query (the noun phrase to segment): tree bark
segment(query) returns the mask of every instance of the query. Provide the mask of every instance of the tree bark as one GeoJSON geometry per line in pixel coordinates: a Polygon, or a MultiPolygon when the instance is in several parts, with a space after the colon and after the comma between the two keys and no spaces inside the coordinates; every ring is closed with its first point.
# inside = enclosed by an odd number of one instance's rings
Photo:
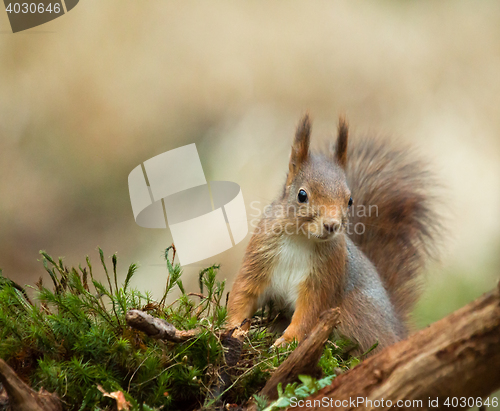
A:
{"type": "Polygon", "coordinates": [[[49,393],[42,388],[40,392],[36,392],[20,379],[14,371],[4,360],[0,359],[0,381],[4,387],[9,399],[9,405],[13,411],[61,411],[62,409],[61,403],[57,395],[49,393]]]}
{"type": "Polygon", "coordinates": [[[351,370],[335,378],[332,384],[290,410],[319,410],[334,409],[338,410],[367,409],[385,410],[390,409],[430,409],[434,410],[455,408],[457,403],[452,403],[453,397],[458,398],[458,408],[463,397],[468,402],[464,408],[472,407],[472,398],[477,399],[485,398],[500,387],[500,284],[496,289],[425,329],[367,359],[351,370]],[[446,399],[450,400],[450,405],[446,406],[446,399]]]}

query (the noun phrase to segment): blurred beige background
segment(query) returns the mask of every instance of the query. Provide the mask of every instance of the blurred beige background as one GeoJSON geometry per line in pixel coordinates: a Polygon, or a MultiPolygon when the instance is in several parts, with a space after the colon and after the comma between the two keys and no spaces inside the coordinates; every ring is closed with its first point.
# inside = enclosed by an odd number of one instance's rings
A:
{"type": "MultiPolygon", "coordinates": [[[[128,173],[138,164],[163,151],[196,142],[208,180],[231,180],[240,184],[250,214],[253,200],[264,206],[276,196],[284,180],[293,130],[301,114],[308,109],[314,118],[313,134],[317,144],[333,136],[339,112],[348,115],[354,138],[365,133],[379,133],[413,142],[432,163],[443,186],[440,192],[447,230],[443,246],[443,260],[429,268],[424,295],[415,313],[416,324],[423,327],[492,288],[500,276],[500,24],[500,3],[494,1],[308,2],[218,2],[110,0],[84,0],[67,15],[25,32],[11,34],[6,13],[0,12],[0,264],[4,274],[22,283],[32,283],[45,273],[37,255],[40,248],[55,256],[64,256],[68,265],[83,262],[87,253],[97,263],[97,245],[108,255],[118,252],[122,276],[132,261],[141,264],[134,285],[159,297],[166,278],[161,253],[172,241],[168,230],[147,230],[134,224],[127,186],[128,173]]],[[[243,243],[213,258],[185,268],[184,283],[194,290],[199,269],[215,262],[222,263],[221,277],[232,279],[240,264],[248,237],[243,243]]]]}

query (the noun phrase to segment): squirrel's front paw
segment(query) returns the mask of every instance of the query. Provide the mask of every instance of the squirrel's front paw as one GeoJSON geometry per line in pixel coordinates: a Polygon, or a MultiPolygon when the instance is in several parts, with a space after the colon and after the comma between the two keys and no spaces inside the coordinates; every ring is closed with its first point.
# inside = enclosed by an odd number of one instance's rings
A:
{"type": "Polygon", "coordinates": [[[291,325],[284,331],[283,335],[274,342],[273,347],[285,347],[287,346],[295,340],[300,341],[301,341],[300,335],[301,335],[298,328],[293,326],[294,325],[291,325]]]}
{"type": "Polygon", "coordinates": [[[289,343],[283,336],[279,338],[274,342],[274,343],[272,347],[275,348],[280,347],[284,347],[288,345],[289,343]]]}
{"type": "Polygon", "coordinates": [[[289,345],[295,338],[286,336],[287,335],[283,335],[283,336],[277,339],[274,343],[272,347],[274,348],[281,347],[285,347],[289,345]]]}

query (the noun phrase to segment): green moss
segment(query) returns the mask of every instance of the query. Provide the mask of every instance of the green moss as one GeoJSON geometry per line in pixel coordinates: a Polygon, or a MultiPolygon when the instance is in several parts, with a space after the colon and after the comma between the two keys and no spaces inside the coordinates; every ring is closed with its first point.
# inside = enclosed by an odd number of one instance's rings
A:
{"type": "MultiPolygon", "coordinates": [[[[111,270],[101,249],[98,254],[106,275],[106,285],[94,279],[91,260],[86,257],[86,267],[66,268],[62,259],[54,260],[46,252],[41,252],[43,264],[50,277],[51,287],[45,286],[41,279],[34,288],[34,303],[31,302],[23,288],[0,274],[0,357],[6,360],[23,379],[36,389],[42,387],[51,392],[57,392],[67,410],[114,409],[113,400],[102,395],[98,385],[108,392],[123,391],[134,409],[190,410],[209,405],[209,392],[224,369],[223,353],[219,335],[224,326],[226,315],[224,281],[216,280],[219,266],[215,265],[201,271],[199,279],[202,298],[186,294],[181,280],[182,270],[168,259],[169,248],[165,251],[166,264],[169,272],[164,293],[160,301],[154,301],[150,294],[129,288],[130,281],[138,269],[134,263],[129,267],[122,285],[118,284],[118,261],[116,255],[111,256],[111,270]],[[144,310],[173,324],[179,329],[189,329],[201,326],[203,331],[187,342],[176,344],[154,340],[126,325],[125,314],[130,309],[144,310]],[[182,294],[174,304],[166,306],[167,295],[176,287],[182,294]]],[[[231,370],[232,384],[224,393],[224,401],[243,404],[262,388],[272,372],[283,362],[296,345],[269,351],[275,337],[262,324],[267,322],[262,313],[247,336],[238,365],[231,370]]],[[[327,344],[320,364],[326,376],[333,376],[338,368],[347,369],[357,362],[343,356],[342,342],[327,344]]]]}

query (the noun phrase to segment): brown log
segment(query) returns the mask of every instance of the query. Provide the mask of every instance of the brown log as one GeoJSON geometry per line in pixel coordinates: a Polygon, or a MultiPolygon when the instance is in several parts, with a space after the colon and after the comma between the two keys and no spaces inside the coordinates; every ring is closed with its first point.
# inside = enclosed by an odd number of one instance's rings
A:
{"type": "Polygon", "coordinates": [[[319,376],[321,371],[318,367],[318,362],[323,352],[324,345],[331,333],[333,329],[338,323],[338,319],[341,311],[337,308],[324,311],[320,316],[317,324],[305,340],[301,342],[298,346],[273,374],[259,394],[267,397],[272,400],[278,398],[277,387],[280,382],[284,388],[289,383],[295,382],[300,374],[319,376]]]}
{"type": "Polygon", "coordinates": [[[425,329],[367,359],[351,370],[337,377],[330,386],[326,387],[302,403],[293,402],[289,410],[313,410],[390,409],[451,409],[453,404],[447,407],[445,401],[454,397],[467,400],[485,398],[500,387],[500,284],[497,289],[485,295],[425,329]],[[384,403],[374,403],[383,399],[384,403]],[[356,402],[359,397],[363,402],[356,402]]]}
{"type": "Polygon", "coordinates": [[[177,330],[175,326],[162,319],[150,315],[140,310],[131,310],[127,312],[126,317],[127,324],[133,328],[144,332],[149,336],[153,338],[174,342],[182,342],[194,337],[201,332],[199,328],[185,331],[181,330],[177,330]]]}
{"type": "Polygon", "coordinates": [[[0,359],[0,381],[4,387],[9,399],[9,405],[13,411],[61,411],[62,407],[61,403],[57,395],[49,393],[42,388],[38,393],[32,389],[25,383],[24,383],[14,371],[4,360],[0,359]]]}

